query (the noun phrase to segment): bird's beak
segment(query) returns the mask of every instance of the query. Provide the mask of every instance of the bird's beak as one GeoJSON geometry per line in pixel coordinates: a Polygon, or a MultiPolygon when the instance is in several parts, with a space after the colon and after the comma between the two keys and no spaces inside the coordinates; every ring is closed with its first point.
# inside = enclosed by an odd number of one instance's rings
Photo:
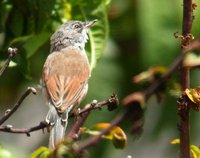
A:
{"type": "Polygon", "coordinates": [[[96,19],[85,23],[84,28],[87,29],[91,28],[93,25],[95,23],[99,20],[96,19]]]}

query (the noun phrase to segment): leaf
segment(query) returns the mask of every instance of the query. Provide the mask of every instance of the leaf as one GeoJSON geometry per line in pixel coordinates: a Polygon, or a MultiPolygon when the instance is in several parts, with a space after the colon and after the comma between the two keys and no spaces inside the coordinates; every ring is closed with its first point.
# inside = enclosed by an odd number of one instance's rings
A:
{"type": "Polygon", "coordinates": [[[188,97],[193,103],[198,103],[196,104],[200,103],[200,87],[196,88],[192,89],[194,88],[187,88],[185,91],[185,92],[188,97]]]}
{"type": "Polygon", "coordinates": [[[12,46],[12,45],[16,45],[19,44],[24,43],[29,39],[34,36],[32,35],[25,35],[27,36],[22,36],[15,38],[12,40],[10,40],[12,41],[8,44],[12,46]]]}
{"type": "Polygon", "coordinates": [[[50,35],[52,35],[48,32],[43,32],[41,33],[33,36],[27,40],[24,46],[25,51],[26,49],[26,55],[27,53],[26,57],[29,58],[42,46],[48,41],[49,41],[50,35]]]}
{"type": "Polygon", "coordinates": [[[47,147],[41,147],[39,148],[32,153],[29,158],[48,158],[48,157],[51,153],[51,149],[50,151],[47,147]]]}
{"type": "Polygon", "coordinates": [[[123,100],[123,104],[126,106],[131,106],[137,103],[138,103],[138,106],[139,104],[142,109],[146,108],[145,107],[145,101],[144,94],[141,92],[135,92],[131,94],[124,98],[126,99],[123,100]]]}
{"type": "Polygon", "coordinates": [[[198,67],[200,64],[200,56],[196,54],[192,53],[188,53],[184,59],[183,65],[186,67],[198,67]]]}
{"type": "Polygon", "coordinates": [[[193,156],[193,158],[200,158],[200,148],[194,145],[191,145],[190,148],[190,150],[193,156]]]}
{"type": "Polygon", "coordinates": [[[101,56],[104,50],[109,31],[107,14],[109,3],[110,5],[110,1],[106,0],[101,0],[97,1],[91,0],[86,1],[82,0],[74,1],[76,0],[71,0],[72,8],[72,17],[75,19],[84,20],[86,21],[91,20],[98,19],[98,22],[90,29],[89,34],[89,46],[86,47],[86,49],[90,63],[91,69],[93,69],[96,65],[97,61],[101,56]],[[82,15],[79,14],[82,13],[82,15]]]}
{"type": "Polygon", "coordinates": [[[68,20],[71,19],[71,15],[72,7],[71,3],[67,2],[69,1],[64,1],[60,2],[58,1],[55,6],[55,10],[53,11],[53,15],[55,18],[56,19],[60,22],[64,23],[68,20]]]}
{"type": "MultiPolygon", "coordinates": [[[[48,23],[53,22],[49,19],[51,18],[51,14],[55,4],[56,0],[37,0],[35,3],[37,3],[37,7],[34,8],[33,12],[35,15],[35,22],[36,26],[35,28],[36,32],[41,34],[42,32],[43,34],[44,28],[48,23]]],[[[34,2],[33,0],[32,3],[34,3],[34,2]]]]}
{"type": "Polygon", "coordinates": [[[159,78],[160,77],[166,72],[167,68],[163,66],[154,66],[156,67],[152,67],[148,69],[148,70],[141,73],[135,76],[134,75],[133,82],[137,84],[142,84],[148,82],[152,82],[159,78]]]}
{"type": "MultiPolygon", "coordinates": [[[[194,158],[200,158],[200,148],[195,145],[190,145],[190,152],[192,153],[193,157],[194,158]]],[[[180,139],[179,140],[178,138],[173,140],[169,143],[174,144],[180,144],[180,139]]]]}
{"type": "Polygon", "coordinates": [[[10,151],[9,151],[3,147],[1,145],[0,148],[0,158],[14,158],[10,151]]]}
{"type": "MultiPolygon", "coordinates": [[[[9,66],[9,67],[13,67],[17,66],[17,63],[16,63],[12,61],[10,61],[9,66]]],[[[4,66],[5,62],[6,61],[0,61],[0,68],[2,68],[4,66]]]]}
{"type": "Polygon", "coordinates": [[[180,139],[179,140],[178,138],[173,140],[169,143],[172,144],[180,144],[180,139]]]}
{"type": "Polygon", "coordinates": [[[1,2],[0,8],[1,12],[0,13],[0,32],[3,32],[5,29],[6,21],[10,12],[10,11],[12,7],[9,3],[8,1],[5,1],[1,2]]]}
{"type": "MultiPolygon", "coordinates": [[[[126,135],[122,129],[120,127],[116,126],[112,128],[107,134],[102,136],[102,138],[109,140],[111,140],[112,141],[114,146],[119,149],[122,149],[126,147],[127,145],[127,139],[126,135]]],[[[83,127],[81,131],[87,133],[91,135],[97,135],[99,134],[101,130],[103,130],[107,128],[112,124],[109,123],[98,123],[97,125],[96,123],[92,129],[83,129],[83,127]]]]}

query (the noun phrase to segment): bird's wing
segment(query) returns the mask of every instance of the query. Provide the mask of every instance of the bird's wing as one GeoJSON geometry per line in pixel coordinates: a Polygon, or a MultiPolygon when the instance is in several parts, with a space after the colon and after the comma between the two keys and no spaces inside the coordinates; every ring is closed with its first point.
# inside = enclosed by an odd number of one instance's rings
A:
{"type": "Polygon", "coordinates": [[[76,104],[76,103],[84,90],[84,89],[87,84],[90,74],[90,70],[88,62],[86,56],[79,52],[75,49],[69,49],[71,48],[67,49],[66,49],[61,52],[54,52],[50,54],[46,61],[44,66],[44,70],[43,79],[52,104],[54,105],[58,112],[62,113],[63,112],[70,106],[76,104]]]}

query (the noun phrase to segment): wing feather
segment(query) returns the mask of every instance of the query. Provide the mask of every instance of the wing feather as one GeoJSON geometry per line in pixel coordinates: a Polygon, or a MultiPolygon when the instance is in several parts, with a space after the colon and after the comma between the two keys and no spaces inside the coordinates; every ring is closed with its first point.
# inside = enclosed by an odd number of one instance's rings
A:
{"type": "Polygon", "coordinates": [[[84,54],[79,52],[78,50],[68,48],[63,50],[61,51],[63,52],[54,52],[50,54],[45,63],[44,67],[44,71],[43,78],[45,85],[45,87],[49,95],[49,98],[53,105],[54,105],[58,112],[62,113],[63,112],[70,106],[77,103],[81,94],[84,90],[84,89],[87,85],[88,80],[90,76],[90,69],[89,64],[87,58],[84,54]]]}

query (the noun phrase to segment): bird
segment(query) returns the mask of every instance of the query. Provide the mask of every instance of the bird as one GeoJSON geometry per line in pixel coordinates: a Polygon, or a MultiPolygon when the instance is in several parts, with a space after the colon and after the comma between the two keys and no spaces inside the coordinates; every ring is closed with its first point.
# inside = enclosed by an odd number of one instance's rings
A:
{"type": "Polygon", "coordinates": [[[61,25],[53,34],[50,39],[50,53],[47,58],[44,64],[43,69],[42,82],[43,80],[43,93],[47,101],[49,108],[45,121],[49,124],[50,128],[49,145],[47,146],[51,149],[55,149],[57,144],[64,139],[67,126],[69,113],[73,111],[73,109],[77,108],[86,95],[88,90],[88,82],[91,75],[90,65],[85,49],[86,42],[88,41],[88,32],[89,30],[97,20],[97,19],[86,22],[75,20],[71,20],[61,25]]]}

